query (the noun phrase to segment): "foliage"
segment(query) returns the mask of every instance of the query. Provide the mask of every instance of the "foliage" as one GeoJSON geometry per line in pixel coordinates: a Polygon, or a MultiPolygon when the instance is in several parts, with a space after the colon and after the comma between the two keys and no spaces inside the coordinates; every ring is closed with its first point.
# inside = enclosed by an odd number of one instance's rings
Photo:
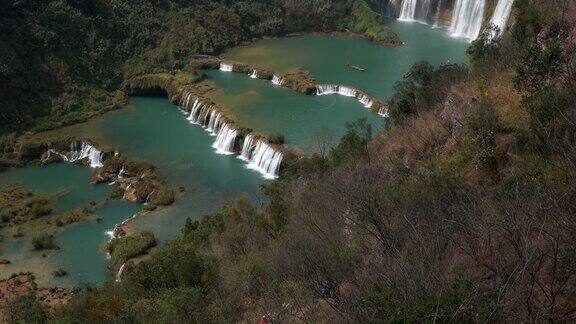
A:
{"type": "Polygon", "coordinates": [[[46,307],[34,296],[29,295],[19,297],[14,300],[9,302],[4,308],[4,313],[6,314],[7,320],[11,323],[45,323],[49,317],[49,313],[46,307]]]}
{"type": "Polygon", "coordinates": [[[408,116],[434,108],[434,103],[442,102],[446,95],[451,84],[456,83],[462,80],[466,77],[468,72],[466,67],[454,64],[445,64],[436,69],[427,61],[415,63],[405,75],[403,80],[397,82],[394,87],[394,94],[390,102],[389,111],[390,120],[395,123],[399,123],[406,119],[408,116]]]}
{"type": "Polygon", "coordinates": [[[60,249],[58,245],[56,244],[54,236],[49,234],[41,234],[41,235],[33,238],[32,240],[32,244],[35,250],[58,250],[60,249]]]}
{"type": "Polygon", "coordinates": [[[146,253],[150,248],[156,245],[156,240],[153,234],[149,232],[144,232],[137,235],[119,238],[115,238],[106,245],[106,250],[111,256],[111,262],[115,267],[119,267],[123,263],[130,259],[146,253]]]}
{"type": "Polygon", "coordinates": [[[390,28],[381,24],[381,16],[372,10],[365,0],[356,0],[353,5],[352,10],[352,16],[350,26],[351,30],[356,33],[362,34],[367,38],[372,41],[379,44],[400,45],[401,42],[397,34],[393,32],[390,28]]]}

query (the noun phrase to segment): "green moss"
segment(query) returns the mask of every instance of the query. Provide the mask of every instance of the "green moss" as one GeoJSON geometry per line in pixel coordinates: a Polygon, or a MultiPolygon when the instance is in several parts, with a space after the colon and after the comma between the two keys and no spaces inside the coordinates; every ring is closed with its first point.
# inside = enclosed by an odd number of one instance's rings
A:
{"type": "Polygon", "coordinates": [[[392,45],[397,46],[402,44],[402,43],[397,34],[390,28],[381,24],[381,19],[380,15],[373,11],[367,3],[363,0],[356,0],[352,8],[352,19],[349,25],[350,30],[356,33],[364,35],[368,39],[378,44],[387,45],[392,45]]]}
{"type": "Polygon", "coordinates": [[[114,239],[106,245],[105,249],[111,254],[111,264],[116,268],[120,267],[120,265],[130,259],[145,253],[152,247],[156,245],[156,240],[153,234],[149,232],[144,232],[137,235],[114,239]]]}

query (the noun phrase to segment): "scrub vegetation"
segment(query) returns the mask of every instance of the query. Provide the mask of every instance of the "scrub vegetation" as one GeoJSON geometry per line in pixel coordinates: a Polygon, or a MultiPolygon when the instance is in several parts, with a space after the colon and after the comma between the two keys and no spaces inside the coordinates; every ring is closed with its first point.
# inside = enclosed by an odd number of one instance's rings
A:
{"type": "MultiPolygon", "coordinates": [[[[67,1],[59,0],[41,1],[26,0],[22,1],[1,1],[0,6],[0,94],[2,105],[0,112],[0,135],[30,129],[37,131],[52,129],[84,121],[91,117],[124,106],[127,102],[122,86],[123,82],[147,75],[154,75],[157,80],[170,78],[179,71],[190,81],[194,80],[194,69],[188,67],[195,54],[217,54],[230,47],[260,37],[315,31],[321,32],[344,31],[348,29],[350,12],[359,6],[348,1],[315,0],[297,1],[280,0],[268,1],[216,1],[210,0],[188,1],[169,0],[151,1],[129,0],[81,0],[67,1]]],[[[375,14],[364,4],[361,15],[354,24],[364,24],[359,32],[381,37],[381,31],[375,14]]]]}
{"type": "MultiPolygon", "coordinates": [[[[266,205],[254,206],[246,199],[240,199],[197,221],[187,220],[181,235],[152,251],[147,259],[123,272],[122,282],[84,290],[63,307],[49,310],[31,298],[7,308],[12,320],[73,323],[94,322],[145,323],[204,322],[256,322],[264,315],[276,322],[576,322],[576,218],[576,60],[576,6],[567,0],[551,6],[549,1],[516,0],[514,24],[510,32],[494,41],[485,33],[469,47],[470,66],[445,65],[435,68],[425,62],[417,63],[396,86],[390,102],[390,119],[385,131],[376,135],[364,120],[348,124],[348,132],[334,148],[290,162],[283,178],[261,190],[268,200],[266,205]]],[[[249,26],[263,29],[274,21],[254,20],[249,26]]]]}

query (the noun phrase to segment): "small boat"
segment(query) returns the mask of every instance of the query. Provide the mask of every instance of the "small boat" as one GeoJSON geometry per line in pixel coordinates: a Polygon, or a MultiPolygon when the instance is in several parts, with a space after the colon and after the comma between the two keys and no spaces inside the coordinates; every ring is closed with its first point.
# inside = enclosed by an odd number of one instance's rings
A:
{"type": "Polygon", "coordinates": [[[347,62],[347,66],[353,69],[361,72],[365,72],[365,69],[354,65],[352,65],[348,63],[347,62]]]}

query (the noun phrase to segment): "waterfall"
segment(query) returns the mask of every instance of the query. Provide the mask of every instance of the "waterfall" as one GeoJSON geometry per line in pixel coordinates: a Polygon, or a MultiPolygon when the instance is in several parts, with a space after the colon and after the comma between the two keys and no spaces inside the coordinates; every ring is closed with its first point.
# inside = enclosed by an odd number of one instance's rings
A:
{"type": "Polygon", "coordinates": [[[494,32],[491,38],[495,38],[500,36],[506,29],[508,20],[511,12],[514,0],[499,0],[493,15],[490,22],[490,24],[498,28],[498,30],[494,32]]]}
{"type": "Polygon", "coordinates": [[[200,110],[203,105],[203,103],[197,98],[194,103],[190,111],[189,117],[187,119],[192,123],[197,124],[199,119],[200,114],[200,110]]]}
{"type": "Polygon", "coordinates": [[[379,115],[386,118],[389,117],[388,110],[385,106],[383,106],[379,108],[378,115],[379,115]]]}
{"type": "Polygon", "coordinates": [[[275,75],[273,75],[272,82],[274,84],[280,86],[283,84],[284,80],[281,78],[275,75]]]}
{"type": "Polygon", "coordinates": [[[233,154],[234,145],[237,135],[237,131],[226,123],[224,123],[217,133],[217,137],[215,142],[213,146],[218,154],[233,154]]]}
{"type": "Polygon", "coordinates": [[[457,0],[454,8],[450,30],[453,37],[464,37],[474,41],[477,38],[480,32],[482,25],[484,12],[485,0],[457,0]]]}
{"type": "Polygon", "coordinates": [[[257,77],[258,79],[258,75],[256,70],[254,69],[252,73],[250,74],[250,78],[256,79],[257,77]]]}
{"type": "Polygon", "coordinates": [[[245,137],[242,150],[239,159],[246,161],[250,161],[254,148],[254,144],[255,140],[254,136],[249,134],[245,137]]]}
{"type": "Polygon", "coordinates": [[[363,94],[362,93],[359,97],[359,102],[364,105],[365,108],[371,108],[373,104],[373,100],[372,100],[367,96],[363,94]]]}
{"type": "Polygon", "coordinates": [[[420,21],[420,22],[427,23],[431,5],[431,0],[422,0],[422,4],[419,9],[421,9],[417,12],[416,17],[416,19],[420,21]]]}
{"type": "Polygon", "coordinates": [[[257,140],[255,145],[251,153],[247,152],[246,156],[250,156],[248,166],[249,169],[255,170],[259,172],[267,179],[274,179],[278,177],[281,163],[283,159],[283,153],[274,149],[274,148],[267,143],[261,140],[257,140]]]}
{"type": "Polygon", "coordinates": [[[63,155],[58,153],[65,161],[70,162],[74,162],[82,160],[88,158],[91,168],[99,168],[103,166],[102,157],[101,151],[97,149],[93,146],[87,143],[82,142],[80,148],[78,148],[78,143],[74,141],[71,145],[71,149],[67,157],[63,155]]]}
{"type": "Polygon", "coordinates": [[[148,205],[148,203],[151,197],[155,191],[154,189],[147,197],[145,201],[144,205],[148,205]]]}
{"type": "Polygon", "coordinates": [[[123,263],[120,268],[116,276],[116,282],[120,282],[121,281],[121,277],[124,270],[125,264],[126,263],[123,263]]]}
{"type": "Polygon", "coordinates": [[[416,12],[416,8],[418,0],[403,0],[402,2],[399,20],[404,21],[413,21],[415,17],[416,12]]]}
{"type": "Polygon", "coordinates": [[[227,72],[232,72],[233,70],[233,66],[232,64],[222,63],[220,65],[220,71],[227,72]]]}
{"type": "Polygon", "coordinates": [[[339,85],[317,85],[317,87],[316,94],[319,96],[323,95],[338,94],[343,96],[352,97],[356,97],[357,93],[357,90],[353,88],[348,87],[339,85]]]}
{"type": "Polygon", "coordinates": [[[357,90],[344,86],[338,86],[338,94],[349,97],[356,97],[357,93],[357,90]]]}
{"type": "Polygon", "coordinates": [[[210,116],[208,124],[206,130],[211,133],[212,136],[216,136],[217,134],[218,127],[220,123],[221,117],[221,113],[214,110],[213,110],[210,116]]]}
{"type": "Polygon", "coordinates": [[[434,27],[438,27],[439,26],[439,22],[442,6],[442,4],[443,0],[439,0],[437,5],[436,12],[434,20],[434,27]]]}

